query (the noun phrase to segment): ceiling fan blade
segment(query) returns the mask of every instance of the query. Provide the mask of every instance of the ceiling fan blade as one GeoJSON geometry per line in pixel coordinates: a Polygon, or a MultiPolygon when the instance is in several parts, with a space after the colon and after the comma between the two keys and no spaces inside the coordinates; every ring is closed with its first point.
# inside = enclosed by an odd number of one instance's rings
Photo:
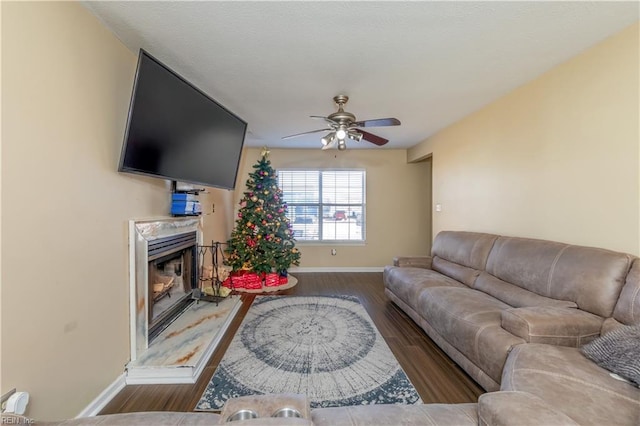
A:
{"type": "Polygon", "coordinates": [[[358,121],[353,123],[353,126],[360,127],[371,127],[394,126],[402,124],[398,119],[394,118],[383,118],[377,119],[358,121]]]}
{"type": "Polygon", "coordinates": [[[386,139],[381,137],[365,131],[359,130],[359,132],[363,135],[363,139],[369,142],[379,146],[385,145],[389,141],[386,139]]]}
{"type": "Polygon", "coordinates": [[[321,116],[309,116],[312,118],[317,119],[321,119],[325,121],[331,126],[335,126],[339,125],[339,123],[327,117],[321,116]]]}
{"type": "Polygon", "coordinates": [[[281,138],[283,139],[287,139],[296,137],[308,134],[320,132],[326,132],[330,130],[325,128],[324,129],[320,129],[306,132],[290,135],[281,138]]]}

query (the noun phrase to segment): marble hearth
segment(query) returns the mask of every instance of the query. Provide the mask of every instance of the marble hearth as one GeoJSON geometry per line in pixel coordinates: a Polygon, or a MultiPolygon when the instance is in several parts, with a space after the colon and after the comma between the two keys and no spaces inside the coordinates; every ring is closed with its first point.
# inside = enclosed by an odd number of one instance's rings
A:
{"type": "Polygon", "coordinates": [[[194,304],[161,333],[138,358],[127,365],[125,378],[127,384],[154,384],[195,383],[213,352],[220,342],[225,332],[241,306],[240,296],[230,296],[218,304],[203,302],[194,304]]]}

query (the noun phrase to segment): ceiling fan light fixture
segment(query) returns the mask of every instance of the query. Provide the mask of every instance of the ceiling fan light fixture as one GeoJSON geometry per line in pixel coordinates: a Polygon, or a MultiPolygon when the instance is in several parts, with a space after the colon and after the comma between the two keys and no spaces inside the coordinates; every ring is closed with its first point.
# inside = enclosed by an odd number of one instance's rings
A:
{"type": "Polygon", "coordinates": [[[347,136],[347,131],[343,128],[341,127],[336,131],[335,136],[336,136],[338,140],[343,141],[347,136]]]}
{"type": "Polygon", "coordinates": [[[338,141],[338,149],[339,151],[343,151],[346,150],[346,144],[344,140],[344,139],[338,141]]]}
{"type": "Polygon", "coordinates": [[[327,146],[329,144],[334,140],[336,136],[336,132],[331,132],[320,139],[323,146],[327,146]]]}
{"type": "Polygon", "coordinates": [[[333,138],[332,141],[331,141],[325,145],[322,146],[321,150],[328,150],[333,148],[336,147],[337,139],[333,138]]]}
{"type": "Polygon", "coordinates": [[[348,134],[349,139],[359,142],[362,140],[363,136],[363,134],[355,131],[349,131],[348,134]]]}

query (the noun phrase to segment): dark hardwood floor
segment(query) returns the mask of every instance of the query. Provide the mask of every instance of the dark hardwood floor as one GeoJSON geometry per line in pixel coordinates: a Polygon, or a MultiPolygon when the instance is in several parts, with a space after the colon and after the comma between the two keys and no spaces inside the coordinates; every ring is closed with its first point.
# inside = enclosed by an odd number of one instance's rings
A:
{"type": "MultiPolygon", "coordinates": [[[[425,403],[452,403],[475,402],[483,390],[443,352],[436,345],[416,324],[385,296],[381,273],[299,273],[295,275],[300,282],[295,287],[275,294],[294,295],[328,295],[343,294],[357,296],[366,309],[402,367],[425,403]]],[[[182,385],[128,385],[102,410],[100,414],[146,411],[192,411],[212,376],[255,296],[251,295],[243,295],[243,306],[224,336],[219,346],[215,351],[196,384],[182,385]]]]}

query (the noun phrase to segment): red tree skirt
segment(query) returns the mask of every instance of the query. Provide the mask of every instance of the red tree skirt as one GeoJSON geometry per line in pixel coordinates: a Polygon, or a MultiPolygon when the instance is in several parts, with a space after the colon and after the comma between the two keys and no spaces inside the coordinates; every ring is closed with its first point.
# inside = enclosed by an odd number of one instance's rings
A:
{"type": "Polygon", "coordinates": [[[264,279],[259,275],[255,273],[246,271],[233,272],[230,277],[222,283],[222,285],[233,290],[250,293],[257,293],[278,291],[290,288],[297,284],[297,279],[291,275],[285,276],[281,276],[278,274],[265,274],[264,279]]]}

